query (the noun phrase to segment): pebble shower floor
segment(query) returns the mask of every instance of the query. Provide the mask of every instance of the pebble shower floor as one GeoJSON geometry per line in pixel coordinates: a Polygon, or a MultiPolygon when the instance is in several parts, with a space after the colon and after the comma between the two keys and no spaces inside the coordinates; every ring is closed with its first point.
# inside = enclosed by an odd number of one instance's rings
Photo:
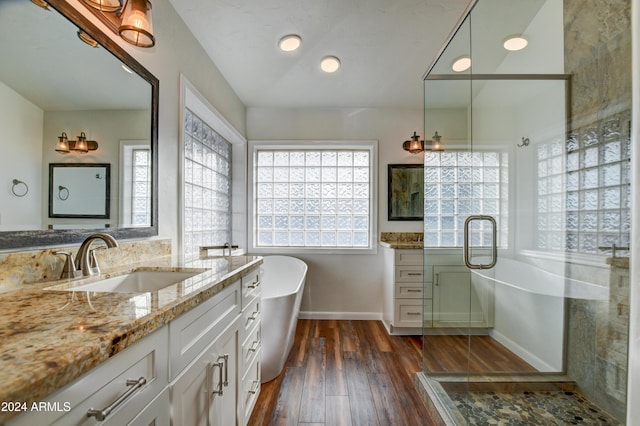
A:
{"type": "Polygon", "coordinates": [[[486,392],[450,392],[449,395],[461,413],[468,413],[468,425],[617,425],[623,425],[605,412],[589,402],[587,398],[575,391],[525,391],[520,393],[486,392]]]}

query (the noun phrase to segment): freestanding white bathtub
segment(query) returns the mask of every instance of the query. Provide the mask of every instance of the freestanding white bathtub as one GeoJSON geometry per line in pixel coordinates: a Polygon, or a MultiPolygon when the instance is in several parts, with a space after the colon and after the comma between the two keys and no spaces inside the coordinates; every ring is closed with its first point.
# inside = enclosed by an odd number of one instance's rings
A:
{"type": "Polygon", "coordinates": [[[261,334],[262,338],[261,371],[262,383],[268,382],[278,376],[282,370],[293,344],[300,307],[306,278],[307,268],[306,263],[296,258],[287,256],[264,256],[262,267],[262,321],[261,334]]]}
{"type": "MultiPolygon", "coordinates": [[[[471,281],[476,291],[489,292],[493,295],[494,326],[488,331],[492,337],[540,371],[547,372],[561,372],[563,367],[565,311],[565,298],[592,299],[607,299],[608,289],[604,286],[552,273],[529,263],[500,256],[495,267],[487,270],[472,270],[471,281]]],[[[480,263],[487,263],[488,259],[481,259],[480,263]]]]}

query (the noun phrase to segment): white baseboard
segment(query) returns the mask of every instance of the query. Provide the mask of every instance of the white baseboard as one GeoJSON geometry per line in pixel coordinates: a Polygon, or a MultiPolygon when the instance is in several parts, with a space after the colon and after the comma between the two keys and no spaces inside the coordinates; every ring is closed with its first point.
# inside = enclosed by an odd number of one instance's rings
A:
{"type": "Polygon", "coordinates": [[[299,315],[299,319],[327,320],[382,320],[382,313],[378,312],[325,312],[305,311],[301,311],[299,315]]]}
{"type": "Polygon", "coordinates": [[[501,333],[494,330],[489,331],[490,336],[503,345],[515,354],[524,360],[539,371],[544,372],[555,372],[559,371],[529,351],[513,341],[501,333]]]}

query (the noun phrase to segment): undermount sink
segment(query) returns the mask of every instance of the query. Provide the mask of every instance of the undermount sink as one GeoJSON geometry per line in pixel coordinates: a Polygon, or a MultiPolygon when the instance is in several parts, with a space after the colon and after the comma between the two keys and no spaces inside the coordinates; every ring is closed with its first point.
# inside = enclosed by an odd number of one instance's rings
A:
{"type": "Polygon", "coordinates": [[[170,285],[175,284],[201,273],[201,271],[138,271],[127,274],[113,277],[77,286],[70,287],[61,285],[45,288],[47,290],[86,291],[99,292],[122,292],[126,293],[139,292],[150,292],[157,291],[170,285]]]}

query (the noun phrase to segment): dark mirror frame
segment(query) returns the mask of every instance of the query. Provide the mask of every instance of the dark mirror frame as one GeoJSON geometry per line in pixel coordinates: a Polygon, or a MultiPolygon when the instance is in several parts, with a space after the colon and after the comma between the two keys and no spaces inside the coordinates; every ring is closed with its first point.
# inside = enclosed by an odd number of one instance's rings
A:
{"type": "Polygon", "coordinates": [[[424,164],[388,164],[388,221],[420,221],[424,220],[423,214],[424,210],[424,164]],[[411,202],[412,195],[416,193],[406,186],[411,183],[409,179],[415,173],[422,174],[422,177],[419,181],[418,201],[418,203],[411,209],[411,202]]]}
{"type": "MultiPolygon", "coordinates": [[[[107,163],[49,163],[49,189],[48,218],[76,218],[99,219],[109,219],[110,215],[110,199],[111,193],[110,189],[111,185],[110,172],[111,164],[107,163]],[[58,195],[61,200],[68,200],[70,190],[61,185],[57,192],[54,184],[55,176],[55,171],[63,168],[88,169],[93,169],[91,175],[96,173],[95,169],[104,169],[104,177],[99,177],[104,180],[105,185],[103,194],[92,194],[96,196],[99,195],[104,198],[104,211],[99,214],[92,214],[84,213],[74,214],[55,212],[55,206],[54,199],[59,192],[63,190],[62,195],[58,195]]],[[[97,202],[98,197],[95,198],[97,202]]]]}
{"type": "Polygon", "coordinates": [[[152,198],[151,227],[111,228],[84,230],[49,230],[0,232],[0,251],[22,249],[27,250],[62,245],[79,244],[88,236],[97,232],[105,232],[120,240],[146,238],[158,235],[158,118],[159,80],[109,37],[105,34],[80,12],[63,0],[47,0],[50,6],[98,42],[102,48],[113,55],[150,84],[152,92],[151,113],[151,131],[152,185],[152,198]]]}

